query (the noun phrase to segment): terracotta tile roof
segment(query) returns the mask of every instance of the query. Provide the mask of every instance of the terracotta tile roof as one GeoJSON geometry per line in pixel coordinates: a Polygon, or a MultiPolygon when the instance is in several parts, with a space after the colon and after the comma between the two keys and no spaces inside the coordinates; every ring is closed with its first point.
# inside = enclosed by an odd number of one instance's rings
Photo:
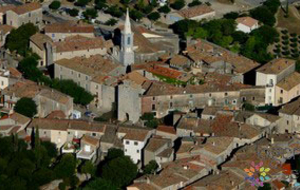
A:
{"type": "Polygon", "coordinates": [[[191,18],[202,15],[213,12],[215,11],[209,6],[205,4],[203,4],[201,5],[195,6],[190,8],[184,9],[181,10],[176,13],[180,14],[182,17],[187,18],[191,18]]]}
{"type": "Polygon", "coordinates": [[[277,86],[287,91],[289,91],[295,87],[300,84],[300,73],[296,72],[293,72],[293,73],[283,79],[278,83],[277,83],[276,87],[277,86]]]}
{"type": "Polygon", "coordinates": [[[156,131],[164,132],[167,133],[176,135],[176,132],[173,126],[158,125],[158,128],[157,126],[156,131]]]}
{"type": "Polygon", "coordinates": [[[13,67],[9,67],[8,69],[10,73],[10,77],[17,78],[22,78],[22,73],[20,73],[17,69],[13,67]]]}
{"type": "Polygon", "coordinates": [[[208,64],[211,64],[218,61],[223,61],[232,65],[233,67],[234,72],[243,74],[259,66],[259,63],[258,63],[243,56],[232,52],[215,44],[209,42],[201,39],[202,40],[197,40],[197,42],[196,43],[191,45],[186,48],[187,54],[192,60],[197,61],[203,61],[208,64]]]}
{"type": "Polygon", "coordinates": [[[159,157],[169,158],[174,152],[173,148],[168,148],[166,149],[157,155],[159,157]]]}
{"type": "Polygon", "coordinates": [[[13,128],[15,125],[4,125],[0,126],[0,131],[7,131],[13,128]]]}
{"type": "Polygon", "coordinates": [[[139,183],[135,183],[127,187],[127,189],[135,188],[133,189],[135,190],[158,190],[158,189],[150,184],[145,183],[141,182],[137,182],[139,183]]]}
{"type": "Polygon", "coordinates": [[[145,148],[145,150],[152,152],[156,152],[159,149],[167,144],[170,144],[171,142],[171,140],[169,139],[155,137],[151,137],[149,141],[145,148]]]}
{"type": "Polygon", "coordinates": [[[258,24],[258,20],[254,19],[250,17],[240,17],[236,19],[236,21],[237,23],[245,25],[249,27],[253,27],[253,26],[258,24]]]}
{"type": "Polygon", "coordinates": [[[42,7],[39,3],[35,2],[31,3],[29,3],[18,6],[12,9],[12,11],[18,14],[19,15],[20,15],[36,10],[42,8],[42,7]]]}
{"type": "Polygon", "coordinates": [[[34,34],[34,35],[30,37],[30,41],[32,42],[42,50],[44,50],[44,45],[47,41],[48,42],[52,44],[52,39],[48,36],[44,34],[38,33],[34,34]]]}
{"type": "Polygon", "coordinates": [[[89,144],[93,146],[98,147],[100,142],[100,139],[98,139],[88,135],[83,135],[83,137],[81,139],[81,143],[84,143],[89,144]]]}
{"type": "Polygon", "coordinates": [[[55,62],[55,64],[60,65],[75,71],[94,77],[100,75],[107,75],[119,67],[121,67],[121,65],[113,63],[110,59],[105,58],[100,55],[95,55],[93,56],[88,57],[90,58],[81,57],[77,57],[70,59],[62,59],[55,62]]]}
{"type": "Polygon", "coordinates": [[[201,114],[204,115],[216,115],[218,111],[223,110],[221,108],[217,107],[210,106],[206,106],[203,110],[201,114]]]}
{"type": "Polygon", "coordinates": [[[52,89],[44,88],[43,90],[42,88],[38,94],[40,96],[42,96],[52,100],[58,102],[62,104],[66,104],[73,99],[69,96],[58,91],[52,89]]]}
{"type": "Polygon", "coordinates": [[[267,63],[261,67],[256,70],[258,72],[266,74],[278,74],[285,70],[287,68],[295,64],[295,61],[290,59],[282,58],[277,58],[279,59],[275,59],[267,63]]]}
{"type": "Polygon", "coordinates": [[[206,83],[202,85],[189,85],[185,87],[177,87],[171,84],[166,83],[157,81],[152,81],[151,80],[152,84],[144,94],[144,96],[155,96],[166,95],[193,94],[203,93],[216,92],[221,92],[240,91],[238,90],[249,88],[250,86],[242,84],[235,83],[227,84],[228,85],[220,84],[214,84],[216,83],[210,84],[206,83]]]}
{"type": "MultiPolygon", "coordinates": [[[[139,26],[138,29],[134,26],[132,25],[131,29],[134,34],[134,46],[137,48],[134,51],[138,53],[153,53],[161,51],[161,47],[158,46],[152,43],[140,32],[141,30],[141,28],[139,26]]],[[[118,28],[122,31],[124,27],[125,26],[121,26],[118,28]]]]}
{"type": "Polygon", "coordinates": [[[0,25],[0,32],[1,30],[3,34],[7,34],[8,33],[13,29],[15,28],[9,25],[0,25]]]}
{"type": "Polygon", "coordinates": [[[128,79],[134,82],[139,85],[141,85],[147,80],[148,80],[147,78],[143,76],[137,71],[132,71],[134,72],[131,72],[125,75],[121,80],[125,80],[128,79]]]}
{"type": "Polygon", "coordinates": [[[21,127],[20,126],[16,126],[14,127],[10,130],[8,134],[11,135],[12,134],[16,134],[19,130],[21,127]]]}
{"type": "Polygon", "coordinates": [[[177,129],[181,129],[190,130],[194,131],[195,133],[206,134],[210,134],[212,131],[211,126],[213,122],[211,121],[213,120],[208,120],[196,118],[190,117],[184,117],[186,118],[182,118],[178,124],[177,129]]]}
{"type": "Polygon", "coordinates": [[[203,146],[203,147],[205,150],[217,155],[218,155],[229,149],[229,146],[234,142],[234,138],[232,137],[209,137],[206,142],[203,146]]]}
{"type": "Polygon", "coordinates": [[[262,132],[259,127],[254,126],[246,124],[242,124],[235,122],[232,121],[233,116],[222,115],[218,115],[213,121],[212,128],[211,126],[213,133],[217,136],[236,137],[238,138],[251,139],[261,134],[262,132]]]}
{"type": "Polygon", "coordinates": [[[22,124],[22,125],[27,123],[31,120],[30,118],[16,112],[15,112],[9,116],[9,118],[15,121],[17,122],[15,123],[19,123],[22,124]]]}
{"type": "Polygon", "coordinates": [[[173,56],[170,60],[170,64],[173,65],[179,66],[181,67],[189,63],[189,59],[186,57],[182,55],[177,55],[173,56]]]}
{"type": "Polygon", "coordinates": [[[107,48],[106,43],[102,37],[90,38],[77,35],[75,36],[68,37],[63,41],[54,42],[53,44],[56,49],[56,53],[65,52],[76,51],[94,49],[107,48]]]}
{"type": "Polygon", "coordinates": [[[281,113],[291,115],[295,115],[300,116],[300,98],[297,98],[297,99],[293,101],[288,103],[281,107],[281,110],[280,108],[279,113],[281,113]]]}
{"type": "Polygon", "coordinates": [[[119,127],[117,133],[121,133],[126,135],[122,138],[124,139],[140,141],[145,141],[147,136],[151,133],[152,130],[150,129],[138,127],[127,127],[123,126],[125,127],[119,127]]]}
{"type": "Polygon", "coordinates": [[[90,122],[83,120],[77,120],[59,119],[39,118],[34,118],[27,128],[30,128],[39,127],[39,129],[52,130],[62,130],[60,131],[75,130],[86,131],[104,133],[107,125],[106,123],[94,122],[90,122]]]}
{"type": "Polygon", "coordinates": [[[54,110],[56,111],[52,111],[46,118],[51,119],[65,119],[66,117],[66,116],[63,111],[59,110],[54,110]]]}
{"type": "Polygon", "coordinates": [[[227,171],[222,171],[218,174],[214,174],[210,175],[207,177],[205,177],[199,181],[191,185],[192,189],[204,188],[207,190],[215,190],[219,189],[222,190],[237,189],[237,187],[242,186],[245,182],[244,176],[242,176],[239,174],[238,174],[232,170],[225,170],[227,171]]]}
{"type": "Polygon", "coordinates": [[[11,10],[15,8],[17,6],[10,4],[9,5],[1,6],[0,7],[0,13],[4,13],[8,11],[9,10],[11,10]]]}
{"type": "Polygon", "coordinates": [[[94,33],[94,26],[89,24],[85,24],[67,23],[52,23],[54,24],[46,25],[44,29],[45,31],[45,33],[94,33]]]}
{"type": "Polygon", "coordinates": [[[11,96],[15,96],[21,98],[23,97],[34,98],[35,96],[39,91],[41,87],[36,84],[37,83],[27,80],[21,80],[23,81],[18,81],[18,82],[14,84],[9,86],[3,90],[3,94],[11,96]]]}
{"type": "Polygon", "coordinates": [[[254,113],[265,119],[271,122],[274,122],[280,119],[281,119],[281,117],[276,115],[265,113],[254,113]]]}

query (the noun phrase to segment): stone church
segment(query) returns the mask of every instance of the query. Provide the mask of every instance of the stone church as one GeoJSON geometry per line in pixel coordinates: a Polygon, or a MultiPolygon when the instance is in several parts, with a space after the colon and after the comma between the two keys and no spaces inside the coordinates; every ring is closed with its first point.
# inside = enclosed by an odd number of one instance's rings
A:
{"type": "Polygon", "coordinates": [[[157,61],[161,55],[168,55],[170,56],[179,52],[179,40],[178,36],[167,30],[163,31],[154,31],[147,29],[144,27],[131,22],[129,17],[129,13],[127,9],[125,24],[121,26],[114,31],[114,35],[113,39],[115,46],[112,53],[114,58],[119,62],[125,66],[152,61],[157,61]]]}

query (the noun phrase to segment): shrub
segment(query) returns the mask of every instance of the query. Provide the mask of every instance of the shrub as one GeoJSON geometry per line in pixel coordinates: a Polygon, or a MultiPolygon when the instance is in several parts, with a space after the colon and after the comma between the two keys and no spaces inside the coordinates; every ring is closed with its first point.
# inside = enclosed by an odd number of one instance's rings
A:
{"type": "Polygon", "coordinates": [[[159,19],[160,18],[160,14],[158,12],[154,12],[148,15],[148,17],[149,19],[155,21],[159,19]]]}
{"type": "Polygon", "coordinates": [[[282,40],[282,44],[287,45],[289,44],[289,41],[288,40],[284,40],[283,42],[282,40]]]}
{"type": "Polygon", "coordinates": [[[284,40],[288,40],[289,38],[289,36],[287,35],[283,35],[281,38],[284,40]]]}
{"type": "Polygon", "coordinates": [[[188,4],[189,7],[198,6],[196,5],[200,5],[203,3],[201,1],[197,0],[193,0],[192,2],[188,4]]]}
{"type": "Polygon", "coordinates": [[[111,18],[105,22],[105,25],[113,26],[119,21],[113,18],[111,18]]]}
{"type": "Polygon", "coordinates": [[[290,33],[290,36],[295,37],[297,37],[297,34],[296,33],[292,33],[291,35],[290,33]]]}
{"type": "Polygon", "coordinates": [[[289,40],[292,42],[297,42],[298,39],[294,37],[289,40]]]}
{"type": "Polygon", "coordinates": [[[79,10],[75,8],[71,9],[68,11],[68,14],[73,17],[74,17],[78,16],[79,12],[79,10]]]}
{"type": "Polygon", "coordinates": [[[183,0],[176,0],[175,2],[170,5],[173,9],[179,10],[183,8],[185,5],[185,1],[183,0]]]}
{"type": "Polygon", "coordinates": [[[282,35],[283,34],[287,34],[289,32],[286,30],[281,30],[282,35]]]}
{"type": "Polygon", "coordinates": [[[297,47],[298,44],[296,43],[291,43],[290,46],[293,47],[297,47]]]}
{"type": "Polygon", "coordinates": [[[282,49],[284,50],[288,50],[290,48],[287,46],[283,46],[282,49]]]}
{"type": "Polygon", "coordinates": [[[50,9],[55,10],[59,9],[59,8],[61,5],[60,1],[53,1],[49,6],[50,9]]]}
{"type": "Polygon", "coordinates": [[[167,6],[169,5],[165,5],[161,7],[158,9],[159,12],[167,14],[168,13],[171,11],[169,7],[167,6]]]}
{"type": "Polygon", "coordinates": [[[290,55],[290,51],[287,50],[287,51],[282,52],[282,54],[286,56],[289,55],[290,55]]]}

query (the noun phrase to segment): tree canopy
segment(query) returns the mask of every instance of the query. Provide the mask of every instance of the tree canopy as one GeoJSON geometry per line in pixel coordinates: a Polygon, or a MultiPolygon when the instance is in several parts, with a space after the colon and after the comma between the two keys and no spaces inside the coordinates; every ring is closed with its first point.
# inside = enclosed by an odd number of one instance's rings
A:
{"type": "Polygon", "coordinates": [[[31,23],[29,23],[24,25],[23,25],[16,29],[13,29],[7,37],[6,39],[5,48],[9,49],[11,51],[15,51],[19,54],[23,56],[25,56],[26,55],[29,48],[29,40],[31,36],[35,34],[38,30],[38,28],[31,23]]]}
{"type": "Polygon", "coordinates": [[[52,2],[49,6],[50,9],[55,10],[59,9],[61,5],[61,2],[56,0],[54,1],[52,1],[52,2]]]}
{"type": "Polygon", "coordinates": [[[169,5],[174,9],[178,10],[182,9],[185,5],[185,1],[183,0],[177,0],[173,3],[169,5]]]}
{"type": "Polygon", "coordinates": [[[34,101],[30,98],[29,98],[24,97],[17,101],[17,102],[14,108],[14,111],[21,114],[31,118],[32,117],[37,114],[37,107],[34,101]]]}

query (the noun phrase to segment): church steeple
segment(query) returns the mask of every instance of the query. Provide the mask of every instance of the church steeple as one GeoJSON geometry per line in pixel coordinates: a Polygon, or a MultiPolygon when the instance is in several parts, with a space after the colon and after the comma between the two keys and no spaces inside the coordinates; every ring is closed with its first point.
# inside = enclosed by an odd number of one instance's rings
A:
{"type": "Polygon", "coordinates": [[[131,29],[131,25],[130,20],[128,7],[127,9],[126,16],[124,30],[124,34],[131,34],[132,33],[131,29]]]}
{"type": "Polygon", "coordinates": [[[123,65],[126,66],[130,65],[134,63],[134,59],[133,42],[133,33],[132,33],[130,20],[128,8],[127,9],[127,10],[125,22],[124,28],[122,32],[121,41],[121,55],[120,60],[123,65]]]}

